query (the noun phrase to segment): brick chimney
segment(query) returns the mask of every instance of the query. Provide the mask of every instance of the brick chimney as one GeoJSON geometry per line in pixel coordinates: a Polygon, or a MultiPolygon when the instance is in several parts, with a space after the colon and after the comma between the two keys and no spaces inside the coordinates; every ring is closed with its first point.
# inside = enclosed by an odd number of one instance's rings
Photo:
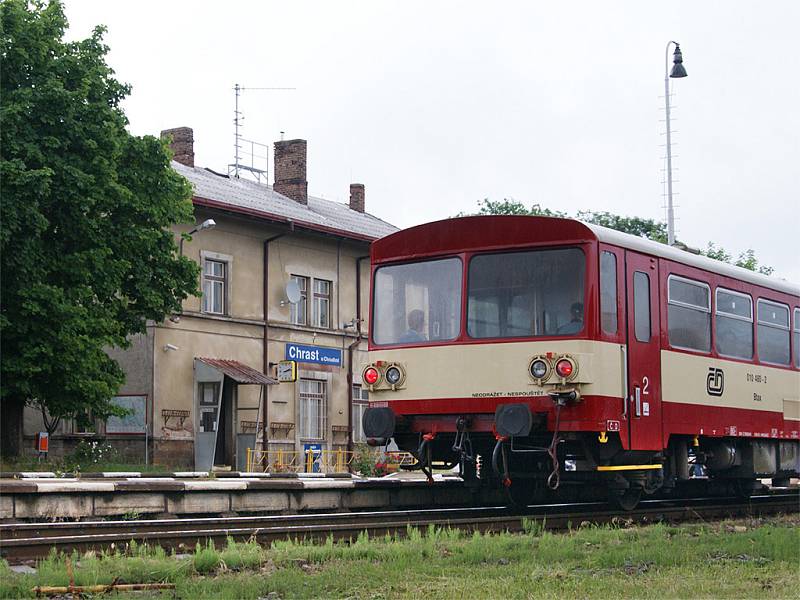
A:
{"type": "Polygon", "coordinates": [[[307,141],[300,139],[276,141],[274,147],[274,162],[275,180],[273,190],[302,204],[307,205],[308,197],[306,174],[307,150],[307,141]]]}
{"type": "Polygon", "coordinates": [[[193,130],[188,127],[180,127],[178,128],[169,129],[161,131],[161,139],[167,138],[170,139],[169,146],[174,153],[173,160],[189,167],[194,167],[193,130]]]}
{"type": "Polygon", "coordinates": [[[365,188],[364,184],[354,183],[350,183],[350,196],[349,205],[352,210],[364,213],[365,211],[365,188]]]}

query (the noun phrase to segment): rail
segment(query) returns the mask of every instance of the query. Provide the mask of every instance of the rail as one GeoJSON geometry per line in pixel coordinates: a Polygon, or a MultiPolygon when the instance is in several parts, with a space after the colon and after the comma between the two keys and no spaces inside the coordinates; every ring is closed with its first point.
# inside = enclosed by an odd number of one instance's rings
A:
{"type": "Polygon", "coordinates": [[[368,530],[370,537],[393,533],[404,534],[409,527],[422,528],[431,526],[456,528],[471,531],[521,531],[531,522],[538,522],[543,529],[562,530],[583,522],[600,524],[623,521],[641,523],[688,521],[799,512],[798,493],[774,493],[744,500],[736,498],[710,498],[649,500],[633,511],[610,510],[606,503],[582,503],[547,505],[533,505],[519,511],[497,506],[460,508],[374,511],[369,512],[189,519],[41,523],[0,525],[0,556],[6,559],[19,560],[44,557],[54,550],[62,552],[97,550],[113,547],[122,548],[132,541],[174,548],[207,540],[223,545],[229,537],[238,540],[254,539],[261,543],[290,538],[322,540],[332,536],[336,539],[353,538],[368,530]]]}

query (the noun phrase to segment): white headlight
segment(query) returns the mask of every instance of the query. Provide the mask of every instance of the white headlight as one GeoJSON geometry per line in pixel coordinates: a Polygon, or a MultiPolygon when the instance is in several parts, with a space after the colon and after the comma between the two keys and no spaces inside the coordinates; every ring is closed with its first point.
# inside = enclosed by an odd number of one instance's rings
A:
{"type": "Polygon", "coordinates": [[[530,368],[531,375],[536,379],[540,379],[544,378],[548,371],[548,366],[546,362],[540,359],[536,359],[538,360],[533,361],[530,368]]]}
{"type": "Polygon", "coordinates": [[[402,377],[402,373],[397,366],[391,366],[386,370],[385,375],[386,381],[391,385],[397,385],[401,381],[402,377]]]}

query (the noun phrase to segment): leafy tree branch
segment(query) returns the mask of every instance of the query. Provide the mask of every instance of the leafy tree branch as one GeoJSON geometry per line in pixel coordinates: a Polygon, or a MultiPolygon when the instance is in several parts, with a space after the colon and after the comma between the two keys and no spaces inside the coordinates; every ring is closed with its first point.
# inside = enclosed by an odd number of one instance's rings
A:
{"type": "Polygon", "coordinates": [[[104,352],[107,347],[128,347],[130,336],[145,332],[148,320],[157,322],[181,308],[182,299],[197,292],[197,265],[178,255],[171,225],[193,220],[190,184],[171,168],[169,151],[159,138],[131,136],[121,102],[130,92],[130,87],[116,80],[105,59],[109,48],[103,43],[104,28],[97,27],[88,39],[72,42],[63,39],[67,24],[61,2],[3,0],[0,4],[0,180],[3,198],[0,207],[1,302],[0,327],[2,350],[0,396],[3,412],[3,452],[14,454],[24,404],[34,404],[47,413],[48,429],[60,420],[91,412],[99,418],[122,412],[110,400],[124,380],[121,367],[104,352]]]}
{"type": "MultiPolygon", "coordinates": [[[[662,243],[667,243],[667,223],[644,218],[623,216],[605,211],[595,211],[581,210],[571,217],[567,212],[551,210],[538,204],[532,204],[529,208],[519,201],[512,199],[506,199],[495,201],[486,198],[478,201],[478,211],[474,215],[524,215],[567,218],[574,218],[581,221],[613,229],[662,243]]],[[[709,241],[707,249],[694,251],[705,256],[767,275],[775,271],[772,267],[760,265],[752,249],[745,250],[734,260],[731,254],[709,241]]],[[[679,246],[689,251],[693,250],[678,241],[679,246]]],[[[468,213],[462,212],[455,216],[468,216],[468,213]]]]}

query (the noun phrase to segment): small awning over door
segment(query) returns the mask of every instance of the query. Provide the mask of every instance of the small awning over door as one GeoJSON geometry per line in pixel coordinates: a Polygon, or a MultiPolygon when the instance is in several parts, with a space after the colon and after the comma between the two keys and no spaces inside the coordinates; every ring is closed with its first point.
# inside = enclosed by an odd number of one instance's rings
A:
{"type": "Polygon", "coordinates": [[[196,360],[210,367],[219,371],[240,384],[272,385],[280,383],[275,379],[270,377],[259,371],[240,362],[235,360],[197,357],[196,360]]]}

